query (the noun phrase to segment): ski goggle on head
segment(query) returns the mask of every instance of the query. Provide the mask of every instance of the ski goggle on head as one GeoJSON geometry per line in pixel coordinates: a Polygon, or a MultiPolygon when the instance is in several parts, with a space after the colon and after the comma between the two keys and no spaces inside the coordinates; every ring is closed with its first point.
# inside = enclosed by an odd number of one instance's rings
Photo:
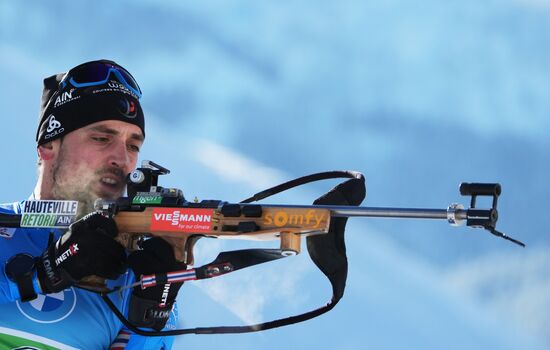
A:
{"type": "Polygon", "coordinates": [[[116,77],[118,81],[139,98],[142,96],[141,90],[136,81],[128,71],[114,62],[106,60],[100,60],[83,63],[77,66],[68,71],[62,79],[60,83],[60,88],[63,89],[69,84],[76,88],[81,88],[106,84],[112,76],[116,77]]]}

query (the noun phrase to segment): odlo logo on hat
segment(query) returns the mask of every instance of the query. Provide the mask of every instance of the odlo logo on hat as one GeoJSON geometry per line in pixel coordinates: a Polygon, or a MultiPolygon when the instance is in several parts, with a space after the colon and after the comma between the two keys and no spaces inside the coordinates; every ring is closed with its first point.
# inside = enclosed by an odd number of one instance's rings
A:
{"type": "Polygon", "coordinates": [[[64,132],[65,129],[62,127],[60,122],[56,120],[55,116],[53,114],[48,117],[48,126],[46,130],[49,133],[44,136],[45,139],[48,139],[57,135],[64,132]]]}
{"type": "Polygon", "coordinates": [[[118,102],[118,111],[123,115],[128,118],[132,119],[136,117],[137,115],[137,110],[135,102],[133,101],[128,100],[124,98],[120,98],[118,102]]]}
{"type": "Polygon", "coordinates": [[[60,127],[61,125],[61,123],[60,122],[56,120],[54,115],[49,116],[47,132],[51,132],[55,129],[60,127]]]}

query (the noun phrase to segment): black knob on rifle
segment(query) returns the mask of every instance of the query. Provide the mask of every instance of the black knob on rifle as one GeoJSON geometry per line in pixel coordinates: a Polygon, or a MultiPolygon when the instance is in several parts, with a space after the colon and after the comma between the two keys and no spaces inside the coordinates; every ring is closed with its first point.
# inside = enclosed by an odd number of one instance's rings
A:
{"type": "Polygon", "coordinates": [[[460,194],[464,196],[480,195],[483,196],[493,196],[498,197],[501,193],[501,185],[497,183],[460,183],[460,194]]]}

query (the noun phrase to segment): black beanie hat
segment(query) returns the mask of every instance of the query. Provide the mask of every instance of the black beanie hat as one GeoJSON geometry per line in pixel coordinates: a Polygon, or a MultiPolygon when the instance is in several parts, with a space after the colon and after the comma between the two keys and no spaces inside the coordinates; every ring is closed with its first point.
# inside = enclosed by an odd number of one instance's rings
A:
{"type": "Polygon", "coordinates": [[[113,61],[99,60],[84,63],[64,73],[57,74],[44,79],[44,83],[36,141],[40,145],[61,137],[70,132],[96,122],[107,120],[118,120],[133,124],[139,127],[145,136],[144,117],[139,101],[139,96],[125,86],[124,82],[120,81],[116,74],[107,73],[105,77],[96,86],[95,81],[86,82],[78,87],[73,86],[70,81],[71,71],[77,68],[81,71],[93,66],[106,66],[105,73],[110,69],[122,71],[133,80],[127,71],[113,61]]]}

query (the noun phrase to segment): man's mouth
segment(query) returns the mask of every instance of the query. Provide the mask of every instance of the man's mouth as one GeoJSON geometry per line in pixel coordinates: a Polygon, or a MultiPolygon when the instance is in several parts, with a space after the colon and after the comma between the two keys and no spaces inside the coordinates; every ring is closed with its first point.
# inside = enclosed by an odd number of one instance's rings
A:
{"type": "Polygon", "coordinates": [[[100,177],[99,181],[101,188],[98,194],[100,197],[107,198],[116,197],[122,195],[125,185],[125,180],[119,177],[114,174],[112,175],[108,175],[104,174],[104,175],[100,177]]]}
{"type": "Polygon", "coordinates": [[[126,178],[124,174],[118,169],[103,169],[97,173],[100,186],[97,193],[98,196],[107,199],[112,199],[121,196],[123,192],[126,185],[126,178]]]}
{"type": "Polygon", "coordinates": [[[119,183],[119,181],[115,179],[108,177],[103,177],[99,180],[103,183],[112,186],[117,186],[119,183]]]}

